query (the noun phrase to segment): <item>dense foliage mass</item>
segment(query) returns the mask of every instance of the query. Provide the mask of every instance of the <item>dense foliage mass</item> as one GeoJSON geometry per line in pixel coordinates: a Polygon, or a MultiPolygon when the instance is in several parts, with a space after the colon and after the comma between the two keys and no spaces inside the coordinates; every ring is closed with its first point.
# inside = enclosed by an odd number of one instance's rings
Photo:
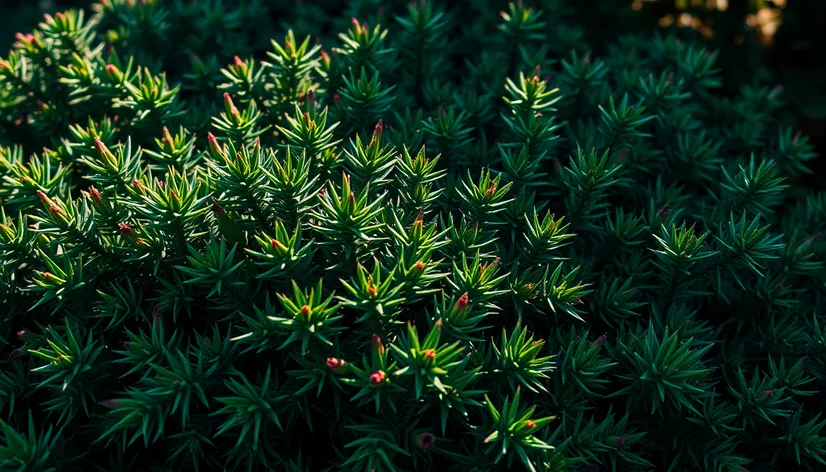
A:
{"type": "Polygon", "coordinates": [[[323,2],[297,2],[284,22],[294,28],[268,44],[265,58],[255,56],[272,25],[264,2],[105,1],[89,12],[70,11],[46,18],[32,34],[22,34],[0,66],[0,257],[0,347],[0,469],[21,471],[344,470],[755,471],[817,469],[826,463],[822,389],[826,381],[823,226],[826,199],[796,185],[816,153],[785,117],[778,87],[748,84],[724,94],[716,54],[693,43],[662,35],[625,35],[598,46],[560,2],[506,5],[502,13],[483,2],[413,2],[351,2],[344,13],[357,18],[383,14],[384,21],[324,20],[323,2]]]}

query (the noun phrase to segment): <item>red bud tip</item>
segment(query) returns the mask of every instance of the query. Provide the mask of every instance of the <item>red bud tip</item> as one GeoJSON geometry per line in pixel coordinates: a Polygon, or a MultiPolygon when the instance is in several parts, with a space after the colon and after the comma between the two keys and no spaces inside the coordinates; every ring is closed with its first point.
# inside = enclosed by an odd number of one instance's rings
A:
{"type": "Polygon", "coordinates": [[[311,308],[307,305],[303,305],[300,309],[301,314],[305,316],[309,316],[311,313],[311,308]]]}
{"type": "Polygon", "coordinates": [[[25,334],[26,332],[22,330],[20,332],[19,330],[16,334],[18,338],[22,338],[25,334]]]}
{"type": "Polygon", "coordinates": [[[467,292],[464,292],[457,301],[455,306],[457,310],[461,310],[467,307],[469,303],[469,297],[467,292]]]}
{"type": "Polygon", "coordinates": [[[424,357],[430,360],[431,360],[435,359],[436,355],[436,354],[435,350],[431,349],[428,349],[423,352],[424,357]]]}
{"type": "Polygon", "coordinates": [[[55,279],[56,278],[52,273],[48,272],[43,272],[45,273],[41,273],[42,276],[45,281],[51,281],[55,279]]]}
{"type": "Polygon", "coordinates": [[[355,196],[353,192],[352,191],[349,195],[349,202],[354,205],[355,205],[356,201],[355,196]]]}
{"type": "Polygon", "coordinates": [[[132,183],[133,183],[133,186],[139,190],[143,190],[143,186],[141,182],[140,181],[135,179],[132,183]]]}
{"type": "Polygon", "coordinates": [[[107,64],[105,67],[106,71],[110,73],[114,73],[117,69],[113,64],[107,64]]]}
{"type": "Polygon", "coordinates": [[[627,439],[620,437],[615,440],[616,445],[621,446],[625,445],[627,443],[627,439]]]}
{"type": "Polygon", "coordinates": [[[370,284],[367,289],[368,294],[373,297],[375,297],[377,294],[377,287],[374,285],[370,284]]]}
{"type": "Polygon", "coordinates": [[[234,64],[236,67],[240,67],[244,66],[244,62],[238,56],[234,56],[233,61],[234,59],[234,64]]]}
{"type": "Polygon", "coordinates": [[[332,96],[334,104],[340,104],[341,100],[341,98],[340,94],[336,93],[332,96]]]}
{"type": "Polygon", "coordinates": [[[386,375],[382,370],[381,372],[380,370],[375,372],[370,375],[370,383],[374,385],[378,385],[384,383],[386,379],[386,375]]]}
{"type": "Polygon", "coordinates": [[[379,120],[375,127],[375,132],[380,134],[383,130],[384,129],[382,120],[379,120]]]}
{"type": "Polygon", "coordinates": [[[424,269],[424,265],[423,261],[419,260],[420,261],[417,261],[415,265],[415,269],[418,271],[422,271],[424,269]]]}
{"type": "Polygon", "coordinates": [[[101,141],[99,137],[95,136],[97,137],[94,137],[94,144],[97,150],[100,154],[105,154],[109,151],[105,144],[101,141]]]}
{"type": "Polygon", "coordinates": [[[372,342],[373,346],[381,346],[382,344],[382,340],[380,336],[376,334],[373,334],[372,337],[372,342]]]}
{"type": "Polygon", "coordinates": [[[435,441],[434,435],[428,432],[423,432],[425,433],[420,434],[418,440],[418,446],[424,449],[427,449],[431,447],[435,441]]]}
{"type": "Polygon", "coordinates": [[[767,398],[774,398],[775,394],[776,393],[772,390],[767,390],[764,392],[764,396],[767,398]]]}
{"type": "Polygon", "coordinates": [[[36,192],[40,200],[44,202],[48,200],[48,198],[45,193],[39,190],[36,191],[38,192],[36,192]]]}
{"type": "Polygon", "coordinates": [[[118,227],[122,234],[126,236],[130,236],[132,234],[132,230],[131,227],[126,224],[121,222],[122,223],[118,223],[118,227]]]}
{"type": "Polygon", "coordinates": [[[314,104],[315,102],[315,94],[312,90],[307,92],[307,100],[310,104],[314,104]]]}
{"type": "Polygon", "coordinates": [[[326,363],[328,367],[329,368],[334,371],[337,370],[344,365],[344,362],[336,358],[327,358],[326,363]]]}
{"type": "Polygon", "coordinates": [[[63,214],[63,210],[62,210],[58,207],[55,205],[51,205],[49,209],[49,211],[53,214],[59,215],[63,214]]]}
{"type": "Polygon", "coordinates": [[[287,249],[282,243],[277,240],[273,239],[272,241],[271,239],[271,247],[280,251],[284,251],[287,249]]]}
{"type": "Polygon", "coordinates": [[[529,421],[526,422],[525,425],[528,429],[532,429],[536,426],[534,421],[529,420],[529,421]]]}
{"type": "Polygon", "coordinates": [[[16,39],[29,45],[33,44],[34,36],[31,34],[25,34],[17,33],[15,36],[16,39]]]}

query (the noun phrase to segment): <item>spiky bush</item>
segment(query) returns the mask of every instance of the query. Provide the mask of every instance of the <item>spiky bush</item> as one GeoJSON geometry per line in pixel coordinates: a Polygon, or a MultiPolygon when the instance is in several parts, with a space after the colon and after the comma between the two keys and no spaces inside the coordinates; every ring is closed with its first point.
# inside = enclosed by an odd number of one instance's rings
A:
{"type": "MultiPolygon", "coordinates": [[[[807,141],[785,122],[779,89],[754,85],[724,94],[714,51],[669,36],[638,34],[596,46],[552,0],[537,8],[511,3],[500,13],[479,1],[448,10],[448,3],[381,4],[388,22],[322,21],[324,3],[298,2],[288,20],[296,28],[271,42],[265,59],[252,58],[270,25],[264,3],[108,2],[95,5],[93,15],[73,10],[46,19],[0,62],[3,146],[0,150],[0,296],[3,300],[0,463],[4,470],[553,470],[784,470],[822,467],[826,451],[820,414],[824,381],[824,247],[820,239],[826,199],[795,185],[815,155],[807,141]],[[304,30],[329,36],[328,25],[339,37],[317,44],[304,30]],[[187,64],[179,56],[199,51],[187,64]]],[[[367,11],[372,2],[349,2],[346,14],[367,11]]]]}

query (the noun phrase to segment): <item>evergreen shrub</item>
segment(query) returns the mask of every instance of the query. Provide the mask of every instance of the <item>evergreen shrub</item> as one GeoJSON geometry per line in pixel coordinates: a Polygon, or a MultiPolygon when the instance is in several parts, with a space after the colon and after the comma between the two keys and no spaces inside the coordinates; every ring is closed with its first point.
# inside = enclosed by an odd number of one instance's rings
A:
{"type": "MultiPolygon", "coordinates": [[[[432,471],[718,471],[821,470],[826,462],[822,391],[826,377],[823,225],[826,199],[798,185],[816,154],[786,117],[779,87],[747,84],[728,94],[714,50],[645,29],[605,41],[567,1],[504,4],[501,12],[489,2],[348,2],[329,20],[334,2],[211,2],[104,0],[92,8],[47,16],[31,34],[21,34],[0,67],[0,317],[0,469],[18,471],[283,470],[432,471]]],[[[591,13],[607,16],[609,1],[591,13]]]]}

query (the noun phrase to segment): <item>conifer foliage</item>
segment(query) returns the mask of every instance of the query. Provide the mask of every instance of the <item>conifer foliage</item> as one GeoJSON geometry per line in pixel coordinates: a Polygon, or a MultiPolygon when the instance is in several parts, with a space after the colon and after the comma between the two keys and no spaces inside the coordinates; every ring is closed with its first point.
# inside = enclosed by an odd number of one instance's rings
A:
{"type": "Polygon", "coordinates": [[[826,464],[822,390],[826,382],[823,225],[826,199],[797,185],[815,155],[805,136],[782,118],[783,102],[775,84],[743,84],[729,94],[713,50],[674,37],[643,32],[597,43],[569,2],[382,2],[211,2],[104,0],[87,10],[47,15],[32,33],[22,33],[0,65],[0,350],[0,469],[14,471],[282,470],[659,471],[821,470],[826,464]]]}

